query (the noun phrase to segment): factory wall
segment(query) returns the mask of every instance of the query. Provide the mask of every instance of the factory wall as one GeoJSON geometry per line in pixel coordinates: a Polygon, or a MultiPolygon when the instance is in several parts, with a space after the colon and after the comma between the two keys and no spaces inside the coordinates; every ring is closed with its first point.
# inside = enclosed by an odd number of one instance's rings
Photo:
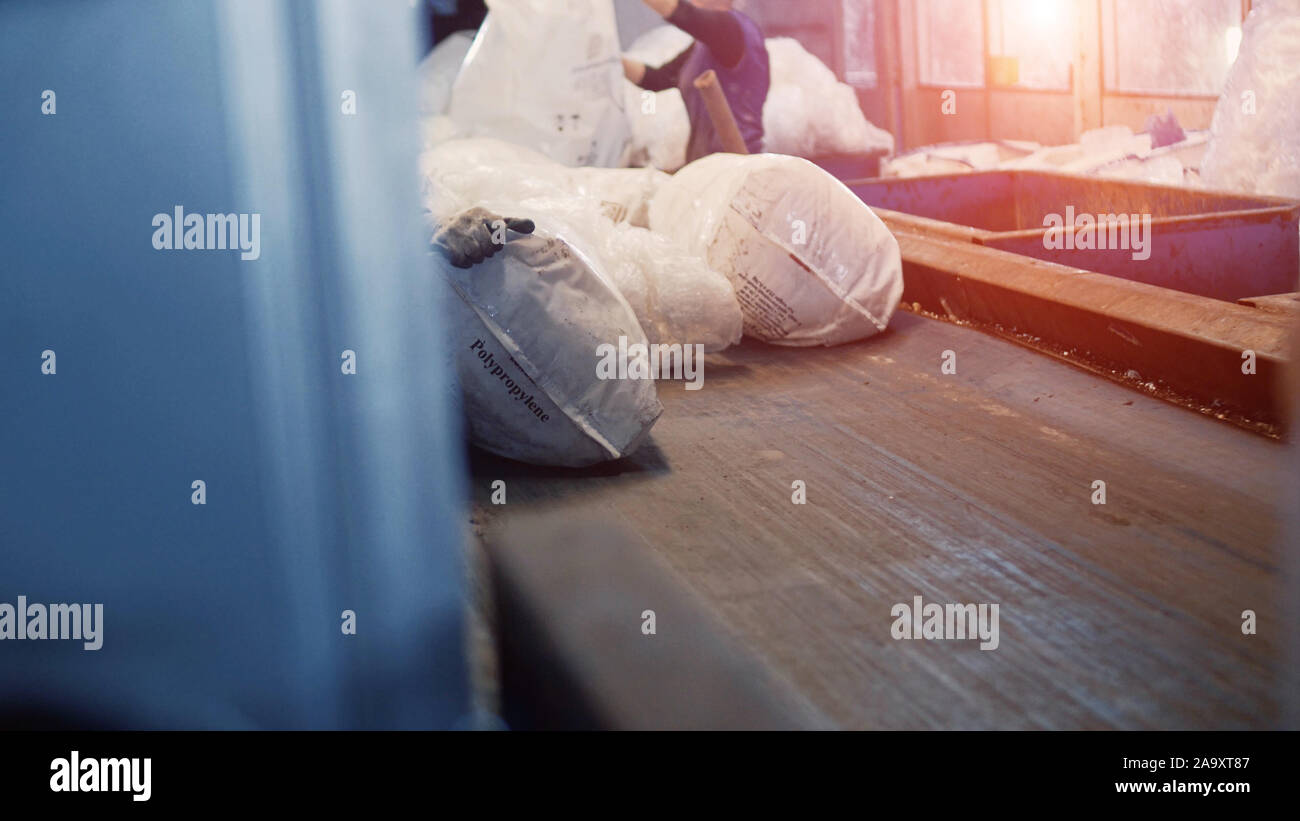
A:
{"type": "MultiPolygon", "coordinates": [[[[896,134],[900,149],[956,140],[993,139],[1027,139],[1050,145],[1074,142],[1082,131],[1112,125],[1124,125],[1139,131],[1150,115],[1172,111],[1185,128],[1208,128],[1218,96],[1211,94],[1151,94],[1123,93],[1107,87],[1103,80],[1103,29],[1099,2],[1077,2],[1073,7],[1077,34],[1074,43],[1062,43],[1062,48],[1074,50],[1068,90],[1039,90],[982,83],[946,86],[922,82],[919,70],[919,4],[905,0],[877,0],[877,53],[892,61],[889,48],[897,49],[897,65],[881,65],[882,83],[897,85],[896,90],[858,91],[867,117],[896,134]],[[896,105],[890,106],[890,95],[897,95],[896,105]]],[[[981,0],[985,20],[989,20],[992,0],[981,0]]],[[[981,47],[986,59],[991,54],[986,35],[981,47]]],[[[1250,4],[1242,2],[1243,19],[1250,4]]]]}
{"type": "MultiPolygon", "coordinates": [[[[736,7],[757,20],[769,37],[794,37],[843,79],[854,84],[864,113],[873,123],[895,134],[899,151],[923,145],[960,140],[1023,139],[1048,144],[1073,143],[1084,130],[1120,124],[1140,131],[1150,115],[1172,111],[1184,128],[1208,128],[1217,99],[1213,94],[1144,94],[1115,91],[1103,81],[1103,4],[1094,0],[1074,0],[1069,9],[1078,33],[1074,42],[1059,44],[1073,56],[1068,87],[1052,91],[980,82],[944,85],[924,82],[918,72],[922,4],[913,0],[804,0],[796,4],[783,0],[737,0],[736,7]],[[849,6],[868,10],[870,31],[856,35],[874,43],[875,81],[847,78],[846,44],[854,37],[849,6]]],[[[621,42],[626,48],[641,34],[663,22],[639,0],[615,0],[621,42]]],[[[997,20],[1001,0],[968,0],[978,8],[987,30],[997,20]]],[[[993,52],[987,31],[971,31],[986,59],[993,52]]],[[[1241,17],[1249,11],[1251,0],[1241,0],[1241,17]]]]}

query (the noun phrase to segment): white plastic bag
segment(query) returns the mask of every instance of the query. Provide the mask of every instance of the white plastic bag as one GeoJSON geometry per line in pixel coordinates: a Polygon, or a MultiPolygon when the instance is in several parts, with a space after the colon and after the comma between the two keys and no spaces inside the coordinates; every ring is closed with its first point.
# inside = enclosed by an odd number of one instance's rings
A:
{"type": "Polygon", "coordinates": [[[690,133],[689,115],[680,91],[675,88],[654,92],[644,90],[625,80],[625,103],[632,135],[628,161],[632,165],[653,167],[670,173],[685,165],[690,133]]]}
{"type": "Polygon", "coordinates": [[[613,7],[610,0],[488,0],[489,14],[480,29],[455,82],[449,114],[465,135],[495,137],[533,148],[565,165],[623,166],[631,137],[624,109],[623,76],[613,7]]]}
{"type": "Polygon", "coordinates": [[[426,116],[446,115],[450,101],[453,87],[465,57],[473,43],[474,31],[457,31],[439,42],[419,64],[418,69],[420,92],[420,114],[426,116]]]}
{"type": "Polygon", "coordinates": [[[766,151],[806,157],[875,151],[892,152],[894,145],[893,135],[871,124],[863,114],[853,88],[839,81],[831,70],[793,38],[779,37],[766,40],[771,76],[771,86],[763,109],[764,145],[766,151]]]}
{"type": "Polygon", "coordinates": [[[515,202],[532,197],[566,197],[603,206],[613,219],[647,227],[649,202],[669,176],[652,168],[573,168],[561,165],[537,151],[491,138],[459,138],[433,140],[432,130],[425,130],[426,145],[420,157],[420,171],[426,198],[431,204],[441,197],[442,204],[437,210],[442,217],[491,200],[515,202]]]}
{"type": "Polygon", "coordinates": [[[535,235],[511,240],[500,253],[469,269],[457,269],[437,258],[441,281],[455,293],[444,300],[449,310],[451,356],[461,386],[466,424],[472,442],[491,453],[534,464],[581,467],[629,455],[641,444],[662,411],[652,379],[600,379],[597,375],[600,345],[618,345],[622,336],[630,346],[647,342],[627,302],[596,271],[592,261],[540,224],[535,235]]]}
{"type": "MultiPolygon", "coordinates": [[[[894,136],[870,123],[863,114],[853,88],[838,81],[831,70],[793,38],[784,37],[766,39],[772,83],[763,109],[764,145],[767,151],[805,157],[893,150],[894,136]]],[[[655,93],[645,92],[628,83],[626,107],[633,135],[630,161],[672,171],[684,165],[690,130],[689,116],[677,88],[655,93]]],[[[665,24],[642,34],[627,51],[627,56],[651,67],[663,65],[693,43],[689,35],[673,26],[665,24]]]]}
{"type": "Polygon", "coordinates": [[[1237,59],[1230,71],[1211,124],[1211,140],[1200,170],[1203,181],[1210,187],[1300,199],[1300,76],[1300,0],[1264,0],[1256,3],[1245,23],[1237,59]]]}
{"type": "Polygon", "coordinates": [[[773,343],[794,346],[833,345],[864,338],[884,330],[901,296],[903,286],[899,245],[889,230],[868,206],[831,175],[804,159],[774,154],[748,155],[716,154],[690,163],[665,184],[650,205],[651,228],[679,241],[688,251],[704,257],[711,268],[730,278],[744,313],[744,333],[773,343]]]}
{"type": "Polygon", "coordinates": [[[702,345],[706,352],[719,351],[739,341],[742,331],[742,313],[728,278],[709,268],[702,256],[691,254],[671,240],[636,225],[647,225],[649,200],[670,177],[652,169],[565,168],[532,151],[487,138],[446,142],[421,154],[421,166],[429,209],[440,220],[466,208],[480,206],[501,214],[531,218],[551,228],[596,264],[596,271],[626,298],[650,343],[702,345]]]}

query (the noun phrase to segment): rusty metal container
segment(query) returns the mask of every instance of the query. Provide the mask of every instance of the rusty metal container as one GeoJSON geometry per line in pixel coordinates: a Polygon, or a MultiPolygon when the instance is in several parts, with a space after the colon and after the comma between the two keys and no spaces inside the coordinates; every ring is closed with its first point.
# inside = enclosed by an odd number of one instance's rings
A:
{"type": "Polygon", "coordinates": [[[865,178],[879,176],[881,163],[887,152],[883,150],[846,154],[824,155],[810,158],[812,162],[841,180],[859,180],[865,178]]]}
{"type": "Polygon", "coordinates": [[[1300,203],[1286,199],[1036,171],[989,171],[975,173],[899,179],[860,180],[846,183],[894,229],[947,236],[1059,264],[1226,301],[1296,291],[1300,272],[1300,203]],[[1106,227],[1093,233],[1091,241],[1080,236],[1087,231],[1065,221],[1071,213],[1076,216],[1135,215],[1151,218],[1144,251],[1106,227]],[[1069,237],[1049,234],[1048,215],[1059,216],[1069,237]],[[1127,247],[1077,247],[1102,244],[1127,247]]]}

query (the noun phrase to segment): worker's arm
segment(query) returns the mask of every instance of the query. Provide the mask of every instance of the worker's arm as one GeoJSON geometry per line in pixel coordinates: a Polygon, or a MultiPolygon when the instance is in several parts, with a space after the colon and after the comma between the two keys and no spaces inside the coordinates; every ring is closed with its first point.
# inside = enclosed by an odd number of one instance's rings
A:
{"type": "Polygon", "coordinates": [[[671,61],[657,68],[649,68],[637,61],[623,57],[624,72],[627,79],[644,89],[655,92],[677,87],[681,71],[689,56],[691,49],[689,47],[671,61]]]}
{"type": "Polygon", "coordinates": [[[647,5],[671,24],[691,35],[696,40],[706,45],[724,67],[732,68],[739,64],[745,53],[744,33],[735,15],[731,12],[699,8],[687,0],[642,0],[647,5]]]}
{"type": "Polygon", "coordinates": [[[432,245],[446,257],[454,267],[468,268],[495,254],[506,243],[508,230],[522,234],[531,234],[535,227],[532,220],[500,217],[482,208],[471,208],[459,214],[439,229],[433,238],[432,245]]]}

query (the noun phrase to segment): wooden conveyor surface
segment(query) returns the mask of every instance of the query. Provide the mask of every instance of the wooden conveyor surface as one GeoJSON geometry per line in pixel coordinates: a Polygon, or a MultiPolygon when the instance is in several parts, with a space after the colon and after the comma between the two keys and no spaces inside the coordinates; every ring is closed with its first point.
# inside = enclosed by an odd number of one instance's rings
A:
{"type": "Polygon", "coordinates": [[[541,469],[477,453],[473,463],[476,520],[487,529],[514,515],[541,509],[622,523],[712,610],[738,642],[839,726],[853,728],[1230,728],[1275,726],[1280,710],[1276,685],[1282,648],[1281,495],[1290,447],[1122,387],[996,337],[908,313],[898,313],[886,335],[835,349],[786,349],[749,341],[706,362],[704,390],[687,392],[680,383],[659,383],[665,412],[644,449],[622,463],[584,471],[541,469]],[[928,602],[999,602],[1001,646],[986,653],[973,641],[893,641],[890,607],[918,595],[928,602]],[[506,480],[509,504],[489,505],[490,483],[506,480]],[[1259,635],[1242,635],[1241,612],[1258,613],[1259,635]],[[1092,482],[1107,483],[1107,505],[1091,505],[1092,482]],[[957,354],[957,375],[940,374],[945,349],[957,354]],[[807,505],[791,503],[794,480],[806,482],[807,505]]]}

